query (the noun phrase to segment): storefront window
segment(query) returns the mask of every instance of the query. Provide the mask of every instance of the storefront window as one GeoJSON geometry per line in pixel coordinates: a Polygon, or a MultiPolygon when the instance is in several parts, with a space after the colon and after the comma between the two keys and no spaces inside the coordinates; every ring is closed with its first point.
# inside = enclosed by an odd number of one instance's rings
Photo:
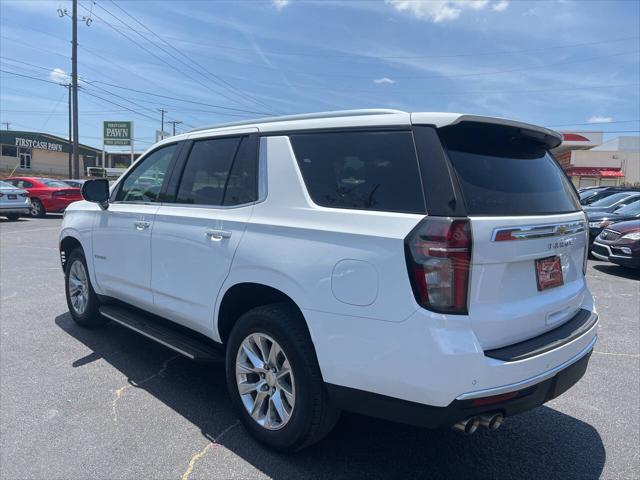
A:
{"type": "Polygon", "coordinates": [[[31,169],[31,159],[32,149],[28,148],[24,148],[20,147],[19,150],[20,168],[23,169],[31,169]]]}
{"type": "Polygon", "coordinates": [[[17,151],[17,147],[9,145],[2,145],[1,148],[1,154],[2,156],[13,157],[17,157],[18,155],[17,151]]]}

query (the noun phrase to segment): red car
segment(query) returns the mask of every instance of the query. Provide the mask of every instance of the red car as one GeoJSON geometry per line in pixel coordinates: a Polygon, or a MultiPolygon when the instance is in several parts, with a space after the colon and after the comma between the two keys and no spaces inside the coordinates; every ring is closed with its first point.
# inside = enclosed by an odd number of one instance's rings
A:
{"type": "Polygon", "coordinates": [[[4,180],[6,182],[27,191],[30,195],[32,204],[31,215],[35,217],[42,217],[47,213],[56,213],[63,212],[71,202],[83,200],[79,188],[73,188],[61,181],[53,179],[37,177],[12,177],[4,180]]]}

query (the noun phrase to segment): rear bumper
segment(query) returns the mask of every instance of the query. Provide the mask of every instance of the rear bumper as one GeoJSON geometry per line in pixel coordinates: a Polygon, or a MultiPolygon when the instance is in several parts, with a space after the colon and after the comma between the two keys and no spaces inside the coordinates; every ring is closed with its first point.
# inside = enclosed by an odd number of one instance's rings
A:
{"type": "Polygon", "coordinates": [[[595,338],[586,350],[561,368],[550,371],[545,379],[529,386],[513,385],[509,395],[483,392],[478,392],[480,396],[473,398],[458,398],[445,407],[431,406],[330,384],[326,385],[330,398],[335,405],[345,410],[397,422],[429,428],[450,427],[459,421],[473,416],[500,412],[506,417],[515,415],[540,406],[565,392],[581,379],[585,372],[593,349],[595,338]]]}
{"type": "Polygon", "coordinates": [[[18,205],[4,206],[0,205],[0,215],[15,214],[22,214],[26,215],[30,213],[31,206],[30,204],[26,205],[18,205]]]}
{"type": "Polygon", "coordinates": [[[71,203],[82,200],[81,198],[67,199],[53,198],[41,201],[47,212],[52,213],[58,213],[63,212],[71,203]]]}
{"type": "MultiPolygon", "coordinates": [[[[309,310],[302,310],[311,333],[320,367],[325,383],[433,407],[449,407],[454,401],[499,394],[528,387],[543,382],[587,353],[593,346],[597,337],[597,320],[590,321],[576,336],[573,329],[569,332],[565,342],[560,341],[551,349],[538,349],[539,345],[532,345],[535,355],[510,361],[490,357],[484,350],[473,330],[473,322],[467,317],[436,314],[419,308],[413,315],[401,322],[388,322],[356,317],[350,317],[309,310]]],[[[593,299],[586,289],[578,307],[595,316],[593,299]]],[[[561,340],[560,336],[550,342],[561,340]]]]}

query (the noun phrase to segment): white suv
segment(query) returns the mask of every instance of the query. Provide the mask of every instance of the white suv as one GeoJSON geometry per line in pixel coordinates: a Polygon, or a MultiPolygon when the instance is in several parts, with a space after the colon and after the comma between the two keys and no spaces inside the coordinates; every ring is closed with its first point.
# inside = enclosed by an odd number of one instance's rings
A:
{"type": "Polygon", "coordinates": [[[59,239],[70,313],[79,325],[93,327],[113,320],[197,361],[225,359],[229,392],[246,428],[259,440],[278,450],[294,451],[321,439],[334,425],[341,409],[429,427],[452,427],[470,434],[480,426],[495,430],[504,418],[538,406],[569,389],[584,373],[596,339],[597,317],[585,279],[587,233],[577,194],[548,150],[562,142],[559,133],[535,126],[503,119],[447,113],[409,113],[391,110],[367,110],[284,117],[222,125],[172,137],[152,146],[109,191],[106,180],[91,180],[82,187],[85,200],[67,208],[59,239]]]}

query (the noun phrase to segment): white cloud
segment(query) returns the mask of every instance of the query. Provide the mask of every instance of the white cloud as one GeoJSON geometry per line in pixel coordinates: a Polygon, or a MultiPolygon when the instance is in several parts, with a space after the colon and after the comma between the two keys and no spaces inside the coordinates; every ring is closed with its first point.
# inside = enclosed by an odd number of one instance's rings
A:
{"type": "Polygon", "coordinates": [[[509,0],[500,0],[496,3],[495,3],[491,6],[492,10],[499,12],[501,12],[507,9],[509,5],[509,0]]]}
{"type": "Polygon", "coordinates": [[[50,71],[48,76],[50,80],[60,84],[68,84],[70,81],[70,76],[63,70],[59,68],[55,68],[50,71]]]}
{"type": "Polygon", "coordinates": [[[281,10],[290,4],[290,0],[272,0],[272,3],[274,7],[278,10],[281,10]]]}
{"type": "Polygon", "coordinates": [[[381,77],[383,78],[374,79],[373,82],[374,83],[379,85],[382,84],[394,84],[397,82],[396,81],[390,78],[386,77],[381,77]]]}
{"type": "MultiPolygon", "coordinates": [[[[459,17],[464,10],[482,10],[489,4],[489,0],[385,0],[385,3],[391,5],[399,12],[408,12],[414,15],[416,18],[430,20],[436,23],[455,20],[459,17]]],[[[498,3],[494,4],[493,9],[499,11],[504,10],[508,4],[508,0],[500,0],[498,3]]]]}
{"type": "Polygon", "coordinates": [[[601,116],[595,115],[588,118],[587,122],[596,124],[599,123],[609,123],[613,121],[613,118],[609,116],[601,116]]]}

